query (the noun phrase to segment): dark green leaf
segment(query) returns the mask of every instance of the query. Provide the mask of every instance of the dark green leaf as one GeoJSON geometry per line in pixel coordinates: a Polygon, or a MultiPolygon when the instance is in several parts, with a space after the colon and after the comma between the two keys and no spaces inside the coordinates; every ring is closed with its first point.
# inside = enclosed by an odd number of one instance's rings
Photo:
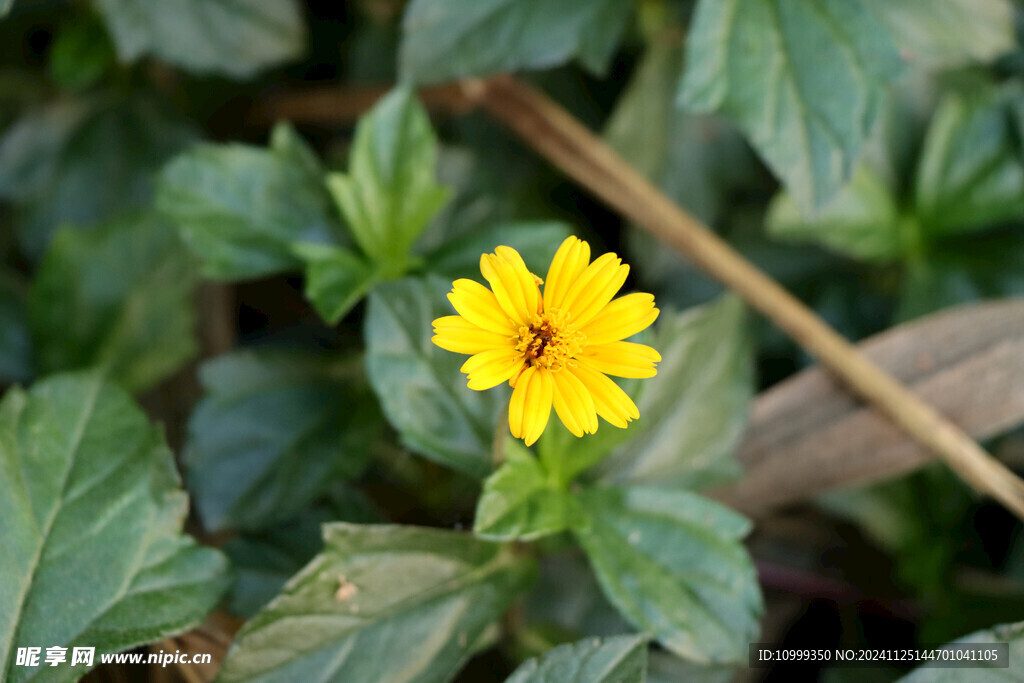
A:
{"type": "Polygon", "coordinates": [[[606,596],[633,625],[654,635],[662,645],[681,657],[700,663],[746,662],[747,644],[756,638],[762,601],[753,565],[741,541],[750,528],[747,520],[721,505],[686,491],[640,487],[624,489],[591,489],[580,496],[588,515],[574,530],[594,568],[606,596]]]}
{"type": "Polygon", "coordinates": [[[747,423],[747,413],[753,392],[753,356],[744,307],[739,299],[730,296],[680,314],[664,311],[649,343],[663,355],[656,377],[636,382],[633,395],[641,417],[625,430],[626,441],[598,469],[606,480],[637,482],[696,489],[723,483],[739,475],[741,470],[733,455],[747,423]]]}
{"type": "Polygon", "coordinates": [[[228,528],[253,529],[293,517],[339,479],[359,475],[371,457],[371,447],[381,428],[378,409],[368,389],[360,381],[359,367],[345,359],[293,351],[267,350],[235,352],[205,363],[199,373],[207,395],[190,418],[186,460],[188,484],[205,525],[213,531],[228,528]]]}
{"type": "Polygon", "coordinates": [[[287,580],[312,559],[323,547],[321,527],[323,523],[334,521],[373,523],[381,521],[380,515],[369,500],[357,489],[341,484],[333,487],[324,501],[305,511],[295,518],[257,533],[247,533],[232,537],[222,548],[231,560],[235,581],[228,597],[228,609],[234,614],[245,617],[253,616],[281,591],[287,580]]]}
{"type": "Polygon", "coordinates": [[[376,280],[376,274],[372,266],[350,250],[329,245],[315,244],[298,244],[293,247],[293,252],[305,262],[305,294],[319,314],[328,323],[334,326],[357,303],[365,296],[376,280]]]}
{"type": "Polygon", "coordinates": [[[1010,91],[990,90],[948,95],[936,112],[927,133],[917,175],[915,201],[917,214],[925,234],[931,236],[974,231],[1024,215],[1024,167],[1017,148],[1008,104],[1011,96],[1010,91]]]}
{"type": "Polygon", "coordinates": [[[87,15],[66,23],[57,33],[49,52],[49,68],[51,77],[64,89],[81,90],[93,85],[116,63],[116,57],[102,24],[93,15],[87,15]]]}
{"type": "Polygon", "coordinates": [[[462,277],[480,277],[479,263],[481,254],[493,252],[497,245],[509,246],[519,251],[528,267],[535,273],[544,274],[557,248],[572,232],[569,226],[558,222],[525,221],[483,226],[464,235],[443,243],[424,258],[427,270],[453,280],[462,277]]]}
{"type": "Polygon", "coordinates": [[[575,500],[560,482],[552,479],[533,455],[519,441],[507,438],[505,448],[505,462],[484,482],[484,490],[477,507],[474,530],[478,536],[494,540],[532,540],[567,529],[578,515],[575,500]]]}
{"type": "Polygon", "coordinates": [[[187,243],[203,260],[203,273],[209,277],[223,279],[248,279],[301,268],[303,262],[291,251],[294,243],[344,243],[344,230],[336,219],[331,200],[323,181],[323,173],[311,152],[286,128],[280,128],[274,133],[269,150],[239,145],[201,145],[177,157],[162,172],[159,180],[157,201],[158,209],[179,227],[187,243]]]}
{"type": "Polygon", "coordinates": [[[193,296],[197,271],[173,227],[151,214],[130,215],[89,230],[65,228],[57,232],[37,272],[30,294],[29,313],[39,374],[94,366],[105,368],[113,379],[132,392],[143,392],[169,376],[196,353],[197,347],[194,330],[196,314],[193,296]]]}
{"type": "Polygon", "coordinates": [[[570,546],[572,552],[546,552],[539,557],[539,572],[537,581],[524,603],[523,609],[526,625],[534,630],[547,629],[564,635],[563,640],[580,638],[584,636],[611,636],[630,631],[630,626],[604,595],[584,554],[575,547],[570,546]]]}
{"type": "Polygon", "coordinates": [[[57,376],[38,383],[28,392],[12,388],[0,404],[0,520],[4,520],[4,549],[0,559],[0,678],[6,681],[76,681],[85,671],[82,665],[32,668],[13,666],[17,647],[61,646],[71,648],[78,646],[95,647],[98,652],[115,652],[181,632],[201,622],[218,601],[227,583],[226,563],[218,551],[199,547],[180,531],[189,506],[159,428],[150,424],[125,392],[103,382],[96,373],[57,376]]]}
{"type": "Polygon", "coordinates": [[[903,66],[884,26],[861,3],[834,0],[701,0],[689,33],[686,73],[680,95],[682,102],[696,111],[718,111],[736,121],[802,207],[819,207],[838,192],[851,173],[863,143],[879,111],[886,85],[900,73],[903,66]]]}
{"type": "Polygon", "coordinates": [[[994,643],[1009,642],[1009,658],[1008,667],[987,666],[983,661],[976,662],[971,669],[930,667],[926,665],[919,667],[906,676],[899,679],[899,683],[999,683],[1016,680],[1018,674],[1024,667],[1024,622],[1009,624],[1002,624],[986,630],[976,632],[958,639],[950,644],[994,643]]]}
{"type": "Polygon", "coordinates": [[[975,235],[943,243],[939,250],[911,260],[904,274],[896,320],[905,321],[955,305],[985,299],[1024,295],[1024,235],[1016,226],[1005,231],[982,235],[975,235]]]}
{"type": "Polygon", "coordinates": [[[1011,50],[1015,45],[1013,5],[1005,0],[880,0],[860,0],[886,23],[904,58],[931,67],[951,67],[976,62],[987,62],[1011,50]]]}
{"type": "Polygon", "coordinates": [[[507,548],[472,538],[469,534],[425,528],[390,526],[360,526],[341,523],[324,526],[325,550],[287,584],[283,593],[241,629],[218,678],[223,683],[298,680],[346,681],[447,682],[470,655],[483,632],[524,589],[532,574],[532,562],[513,556],[507,548]]]}
{"type": "Polygon", "coordinates": [[[65,223],[86,226],[108,220],[127,210],[150,206],[153,194],[153,174],[172,156],[194,140],[195,134],[190,126],[152,101],[144,99],[106,99],[50,105],[41,112],[27,113],[0,139],[0,196],[14,200],[18,209],[17,224],[23,248],[32,259],[37,259],[44,251],[54,230],[65,223]]]}
{"type": "Polygon", "coordinates": [[[435,177],[437,142],[426,113],[409,89],[399,88],[382,99],[358,124],[351,153],[348,174],[331,174],[328,185],[362,251],[390,274],[402,274],[409,264],[412,245],[450,196],[448,189],[437,184],[435,177]]]}
{"type": "Polygon", "coordinates": [[[767,227],[771,236],[783,241],[816,243],[853,258],[872,261],[889,262],[898,258],[903,250],[900,217],[892,191],[871,167],[862,163],[854,174],[851,182],[842,189],[838,195],[821,210],[807,215],[789,195],[781,194],[772,201],[767,219],[767,227]]]}
{"type": "Polygon", "coordinates": [[[598,74],[603,73],[616,47],[630,15],[631,4],[620,0],[564,0],[557,2],[542,0],[413,0],[406,11],[404,22],[404,37],[400,53],[400,70],[404,78],[419,83],[429,83],[524,69],[539,69],[560,65],[575,57],[587,68],[598,74]]]}
{"type": "Polygon", "coordinates": [[[222,74],[239,79],[251,77],[262,69],[299,57],[304,49],[305,31],[298,3],[293,0],[165,0],[156,3],[145,0],[97,0],[97,8],[102,13],[123,61],[133,62],[145,55],[154,56],[193,72],[222,74]]]}
{"type": "Polygon", "coordinates": [[[644,683],[647,661],[647,639],[643,636],[618,636],[606,639],[592,638],[554,648],[539,658],[526,661],[507,679],[506,683],[565,683],[569,681],[584,681],[588,683],[644,683]]]}
{"type": "Polygon", "coordinates": [[[409,278],[380,285],[371,292],[364,330],[367,348],[366,360],[369,378],[389,420],[409,447],[436,461],[476,477],[486,477],[492,469],[492,443],[499,414],[508,401],[508,391],[502,387],[483,392],[468,389],[464,375],[458,371],[466,357],[439,348],[431,342],[433,319],[455,313],[445,296],[451,284],[434,276],[423,279],[409,278]]]}

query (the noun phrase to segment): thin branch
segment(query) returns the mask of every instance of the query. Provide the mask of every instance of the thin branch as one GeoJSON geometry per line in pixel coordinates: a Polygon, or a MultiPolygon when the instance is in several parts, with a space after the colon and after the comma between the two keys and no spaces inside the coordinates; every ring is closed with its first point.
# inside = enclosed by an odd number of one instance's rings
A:
{"type": "Polygon", "coordinates": [[[599,138],[548,97],[514,77],[506,76],[463,82],[466,97],[481,104],[492,116],[505,124],[545,158],[620,213],[684,255],[711,276],[731,289],[793,338],[854,391],[928,449],[941,457],[955,472],[977,490],[987,493],[1024,520],[1024,483],[963,432],[869,360],[813,312],[662,193],[599,138]]]}

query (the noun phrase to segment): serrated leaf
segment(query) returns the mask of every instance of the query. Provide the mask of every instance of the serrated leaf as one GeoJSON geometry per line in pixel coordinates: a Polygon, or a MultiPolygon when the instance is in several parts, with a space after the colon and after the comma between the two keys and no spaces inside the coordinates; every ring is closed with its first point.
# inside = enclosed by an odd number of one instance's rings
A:
{"type": "Polygon", "coordinates": [[[647,664],[647,638],[643,636],[618,636],[609,638],[590,638],[554,648],[540,657],[526,661],[507,679],[505,683],[563,683],[569,681],[584,681],[588,683],[644,683],[647,664]]]}
{"type": "Polygon", "coordinates": [[[231,560],[235,580],[226,602],[229,610],[234,614],[244,617],[251,617],[278,595],[288,579],[312,559],[323,547],[321,527],[325,522],[337,521],[372,523],[382,521],[382,517],[371,502],[359,490],[343,484],[333,486],[325,499],[292,519],[259,532],[245,533],[230,538],[223,546],[223,550],[231,560]]]}
{"type": "Polygon", "coordinates": [[[986,89],[962,94],[951,94],[944,99],[935,113],[926,135],[917,173],[914,202],[918,218],[926,235],[933,236],[975,231],[1024,216],[1024,171],[1011,121],[1010,101],[1013,95],[1009,90],[986,89]]]}
{"type": "Polygon", "coordinates": [[[13,666],[17,648],[59,646],[88,646],[100,652],[115,652],[181,632],[201,622],[218,601],[227,583],[226,563],[218,551],[199,547],[180,531],[189,507],[160,429],[152,425],[126,394],[93,373],[56,376],[39,382],[28,392],[11,388],[0,405],[0,519],[4,519],[4,552],[0,554],[0,674],[4,681],[73,681],[85,674],[84,666],[34,667],[13,666]]]}
{"type": "Polygon", "coordinates": [[[149,54],[196,73],[222,74],[238,79],[248,78],[265,68],[299,57],[304,49],[305,30],[300,9],[295,0],[162,0],[156,3],[145,0],[97,0],[97,8],[103,15],[122,61],[133,62],[149,54]]]}
{"type": "Polygon", "coordinates": [[[196,268],[172,226],[150,213],[127,216],[88,230],[67,227],[57,232],[37,272],[30,291],[28,310],[35,350],[36,365],[40,374],[90,367],[103,367],[116,382],[132,392],[143,392],[169,376],[196,353],[194,288],[197,282],[196,268]]]}
{"type": "Polygon", "coordinates": [[[630,16],[631,4],[620,0],[564,0],[555,3],[542,0],[413,0],[406,11],[403,23],[403,39],[399,59],[402,78],[418,83],[431,83],[473,76],[485,76],[500,72],[553,67],[564,63],[575,57],[591,71],[600,74],[604,72],[630,16]]]}
{"type": "Polygon", "coordinates": [[[762,601],[753,565],[741,541],[751,527],[746,519],[717,503],[685,491],[643,487],[621,489],[589,489],[579,496],[587,515],[573,530],[591,561],[605,595],[634,626],[655,636],[664,647],[681,657],[699,663],[745,663],[748,643],[756,639],[762,601]]]}
{"type": "Polygon", "coordinates": [[[663,311],[654,331],[643,341],[659,351],[662,357],[656,377],[624,384],[638,407],[641,417],[624,430],[602,428],[594,435],[577,438],[557,429],[539,444],[540,457],[547,467],[566,479],[604,459],[596,471],[604,480],[654,484],[684,488],[702,488],[728,481],[741,473],[733,454],[746,425],[747,413],[753,392],[753,357],[744,308],[737,298],[729,297],[682,313],[663,311]]]}
{"type": "Polygon", "coordinates": [[[424,257],[425,267],[429,271],[453,280],[462,277],[480,277],[479,263],[482,254],[492,252],[496,246],[505,245],[516,249],[532,272],[544,274],[559,244],[572,233],[571,227],[563,223],[551,221],[524,221],[482,226],[467,233],[448,240],[424,257]]]}
{"type": "Polygon", "coordinates": [[[8,130],[0,141],[0,195],[14,201],[17,209],[16,224],[23,250],[33,261],[41,256],[55,230],[66,223],[87,226],[108,220],[130,210],[148,208],[153,199],[153,174],[171,157],[196,139],[193,127],[150,99],[114,97],[48,105],[41,111],[27,113],[8,130]]]}
{"type": "Polygon", "coordinates": [[[888,0],[860,0],[886,23],[904,58],[934,68],[943,68],[959,66],[973,62],[988,62],[1011,50],[1015,44],[1013,5],[1006,0],[902,0],[895,2],[888,0]]]}
{"type": "Polygon", "coordinates": [[[359,366],[333,356],[282,350],[244,350],[216,358],[202,365],[199,376],[207,394],[190,418],[185,458],[187,481],[202,519],[209,530],[256,529],[291,518],[340,479],[356,476],[365,468],[381,426],[378,409],[368,389],[360,383],[359,366]]]}
{"type": "Polygon", "coordinates": [[[426,113],[410,90],[400,87],[378,102],[370,112],[359,120],[353,144],[347,174],[336,173],[329,176],[328,186],[362,251],[389,272],[402,273],[409,264],[411,247],[430,221],[450,197],[449,190],[435,182],[437,142],[426,113]]]}
{"type": "Polygon", "coordinates": [[[984,643],[1009,643],[1009,661],[1007,667],[995,667],[983,661],[972,662],[972,669],[931,667],[927,665],[920,666],[906,676],[899,679],[899,683],[1002,683],[1016,678],[1016,673],[1024,667],[1024,622],[998,625],[986,630],[976,632],[953,641],[950,645],[984,643]]]}
{"type": "Polygon", "coordinates": [[[426,278],[409,278],[379,285],[369,294],[364,333],[367,347],[366,362],[369,379],[391,424],[397,429],[403,442],[412,449],[438,462],[475,477],[486,477],[492,469],[492,443],[499,414],[508,401],[508,391],[501,387],[484,392],[470,390],[459,370],[465,358],[435,346],[431,341],[433,319],[454,313],[445,296],[450,287],[449,281],[430,276],[426,278]]]}
{"type": "Polygon", "coordinates": [[[362,299],[377,280],[377,275],[372,265],[352,251],[331,245],[311,244],[298,244],[293,246],[292,251],[305,262],[305,294],[323,320],[332,325],[336,324],[362,299]]]}
{"type": "Polygon", "coordinates": [[[899,56],[883,24],[862,4],[842,0],[701,0],[688,36],[686,72],[680,93],[681,102],[695,111],[717,111],[735,120],[802,207],[819,207],[836,194],[850,175],[863,143],[878,114],[887,86],[903,69],[899,56]]]}
{"type": "Polygon", "coordinates": [[[203,272],[207,277],[231,280],[249,279],[302,268],[303,263],[291,250],[295,243],[345,244],[344,230],[336,218],[330,196],[323,183],[323,172],[312,153],[288,130],[280,128],[274,133],[270,149],[233,144],[227,145],[202,144],[180,155],[164,168],[158,180],[157,205],[159,211],[179,227],[187,244],[203,261],[203,272]]]}
{"type": "Polygon", "coordinates": [[[476,512],[474,532],[477,536],[494,540],[532,540],[564,530],[570,526],[577,513],[574,499],[560,482],[551,479],[540,463],[519,441],[508,438],[505,445],[505,463],[486,479],[476,512]]]}
{"type": "Polygon", "coordinates": [[[852,258],[885,263],[897,259],[903,251],[900,216],[893,192],[870,166],[861,163],[851,181],[822,210],[808,215],[789,194],[781,193],[771,203],[766,221],[769,234],[780,241],[815,243],[852,258]]]}
{"type": "Polygon", "coordinates": [[[324,525],[325,550],[289,582],[282,594],[243,627],[239,633],[217,680],[224,683],[290,680],[418,682],[449,681],[471,653],[482,632],[499,617],[530,581],[533,567],[531,561],[515,557],[504,547],[482,541],[463,533],[424,528],[393,526],[362,526],[341,523],[324,525]]]}

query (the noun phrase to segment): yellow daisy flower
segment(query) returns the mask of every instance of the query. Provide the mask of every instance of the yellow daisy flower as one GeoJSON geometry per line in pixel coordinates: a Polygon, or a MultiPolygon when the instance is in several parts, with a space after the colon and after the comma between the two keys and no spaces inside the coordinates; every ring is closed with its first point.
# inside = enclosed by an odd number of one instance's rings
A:
{"type": "Polygon", "coordinates": [[[552,406],[565,426],[578,437],[598,430],[597,415],[621,429],[640,415],[634,402],[608,375],[630,378],[653,378],[661,355],[650,346],[622,341],[650,326],[659,315],[652,294],[634,293],[612,300],[624,283],[630,268],[610,252],[589,263],[590,247],[586,242],[570,236],[562,243],[552,261],[545,281],[530,272],[516,249],[499,245],[493,254],[481,255],[480,269],[491,289],[469,279],[457,279],[447,297],[459,314],[433,320],[435,345],[455,353],[472,354],[460,370],[468,375],[468,388],[485,391],[507,381],[514,389],[509,408],[510,433],[531,446],[546,428],[552,406]]]}

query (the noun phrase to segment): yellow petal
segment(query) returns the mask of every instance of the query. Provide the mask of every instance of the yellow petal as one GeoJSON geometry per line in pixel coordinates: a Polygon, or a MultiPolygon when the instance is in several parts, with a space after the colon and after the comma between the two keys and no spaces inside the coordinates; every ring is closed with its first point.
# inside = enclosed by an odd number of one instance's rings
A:
{"type": "Polygon", "coordinates": [[[587,345],[577,359],[596,371],[610,375],[627,378],[648,378],[657,375],[655,364],[661,360],[660,354],[654,349],[645,345],[623,341],[618,341],[599,345],[587,345]]]}
{"type": "Polygon", "coordinates": [[[488,331],[508,336],[512,336],[517,334],[518,327],[501,307],[493,293],[481,284],[468,279],[458,279],[453,284],[453,291],[448,294],[448,298],[459,314],[470,322],[488,331]]]}
{"type": "Polygon", "coordinates": [[[613,300],[597,313],[591,321],[579,330],[585,335],[588,345],[598,345],[621,340],[639,332],[651,325],[658,316],[659,310],[655,308],[653,295],[644,293],[634,293],[613,300]]]}
{"type": "Polygon", "coordinates": [[[463,364],[461,371],[468,375],[468,388],[475,390],[483,390],[491,388],[511,379],[521,369],[523,362],[522,354],[511,347],[504,347],[485,351],[472,356],[463,364]]]}
{"type": "Polygon", "coordinates": [[[497,300],[507,315],[521,325],[529,324],[532,317],[538,312],[540,296],[536,282],[517,251],[507,246],[498,246],[494,254],[485,254],[481,256],[480,266],[481,272],[490,284],[497,300]]]}
{"type": "Polygon", "coordinates": [[[562,309],[572,312],[572,321],[578,326],[584,326],[609,303],[623,285],[629,272],[629,266],[621,264],[621,260],[614,253],[607,253],[595,260],[574,282],[562,303],[562,309]]]}
{"type": "Polygon", "coordinates": [[[565,426],[577,437],[581,437],[586,433],[596,433],[598,426],[597,415],[592,396],[580,380],[567,369],[552,373],[555,386],[553,398],[553,403],[556,413],[565,426]]]}
{"type": "Polygon", "coordinates": [[[509,405],[509,419],[510,431],[514,437],[523,439],[527,446],[532,445],[544,431],[549,418],[553,400],[554,384],[551,371],[530,366],[518,379],[509,405]]]}
{"type": "Polygon", "coordinates": [[[581,364],[571,370],[592,395],[596,411],[600,416],[616,427],[625,428],[630,420],[639,417],[638,409],[626,393],[605,375],[589,368],[585,364],[581,364]]]}
{"type": "Polygon", "coordinates": [[[431,338],[433,343],[443,349],[457,353],[470,354],[476,354],[493,348],[506,347],[512,344],[511,337],[484,330],[460,316],[444,316],[433,321],[435,336],[431,338]]]}
{"type": "Polygon", "coordinates": [[[545,279],[544,298],[544,309],[561,308],[563,300],[572,284],[587,267],[590,255],[590,246],[584,241],[580,240],[574,236],[570,236],[561,244],[552,261],[545,279]]]}

